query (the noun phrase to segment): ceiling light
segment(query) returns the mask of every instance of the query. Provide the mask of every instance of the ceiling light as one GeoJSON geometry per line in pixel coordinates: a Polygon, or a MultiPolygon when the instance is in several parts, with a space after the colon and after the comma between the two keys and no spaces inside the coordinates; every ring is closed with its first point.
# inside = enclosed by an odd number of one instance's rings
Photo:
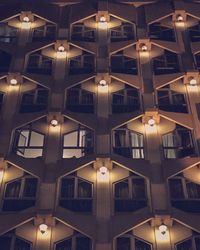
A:
{"type": "Polygon", "coordinates": [[[56,119],[52,119],[51,122],[50,122],[53,127],[56,127],[58,125],[58,121],[56,119]]]}
{"type": "Polygon", "coordinates": [[[163,222],[159,227],[159,229],[160,233],[164,235],[165,233],[166,235],[167,227],[163,222]]]}
{"type": "Polygon", "coordinates": [[[180,22],[184,21],[183,20],[183,16],[182,15],[178,15],[177,17],[177,21],[180,22]]]}
{"type": "Polygon", "coordinates": [[[148,121],[148,125],[150,126],[154,126],[155,124],[155,120],[152,118],[151,117],[148,121]]]}
{"type": "Polygon", "coordinates": [[[103,87],[105,87],[107,84],[106,80],[102,79],[101,81],[100,79],[99,85],[103,87]]]}
{"type": "Polygon", "coordinates": [[[145,50],[146,52],[148,48],[147,47],[144,43],[141,47],[141,50],[145,52],[145,50]]]}
{"type": "Polygon", "coordinates": [[[106,174],[108,170],[107,167],[103,166],[102,167],[101,166],[99,170],[102,175],[105,175],[106,174]]]}
{"type": "Polygon", "coordinates": [[[30,20],[28,16],[24,16],[26,17],[23,17],[23,22],[27,22],[26,23],[30,22],[30,20]]]}
{"type": "Polygon", "coordinates": [[[192,77],[192,78],[189,79],[189,84],[192,86],[196,86],[197,84],[197,80],[192,77]]]}
{"type": "Polygon", "coordinates": [[[39,227],[40,232],[43,234],[47,232],[48,226],[45,224],[40,224],[39,227]]]}
{"type": "Polygon", "coordinates": [[[101,16],[99,20],[101,21],[99,22],[106,22],[106,17],[105,16],[101,16]]]}
{"type": "Polygon", "coordinates": [[[62,45],[61,44],[58,48],[58,52],[64,52],[65,51],[65,47],[62,45]]]}
{"type": "Polygon", "coordinates": [[[18,81],[14,78],[10,80],[10,84],[13,85],[17,85],[18,82],[16,82],[18,81]]]}

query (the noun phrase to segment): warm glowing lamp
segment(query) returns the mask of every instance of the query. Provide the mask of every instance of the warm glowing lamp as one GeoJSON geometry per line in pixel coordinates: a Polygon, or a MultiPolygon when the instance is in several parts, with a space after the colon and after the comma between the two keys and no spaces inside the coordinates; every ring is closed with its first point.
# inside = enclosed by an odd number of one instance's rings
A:
{"type": "Polygon", "coordinates": [[[99,21],[98,25],[100,29],[107,29],[108,27],[108,23],[105,16],[101,16],[99,19],[99,21]]]}
{"type": "Polygon", "coordinates": [[[45,234],[47,232],[48,226],[45,224],[40,224],[39,227],[39,231],[42,233],[40,234],[45,234]]]}
{"type": "Polygon", "coordinates": [[[105,175],[108,171],[107,167],[103,166],[102,167],[101,166],[99,170],[102,175],[105,175]]]}
{"type": "Polygon", "coordinates": [[[148,48],[147,47],[144,43],[141,47],[141,50],[144,52],[146,52],[148,48]]]}
{"type": "Polygon", "coordinates": [[[197,80],[192,77],[189,79],[189,84],[192,86],[196,86],[197,84],[197,80]]]}
{"type": "Polygon", "coordinates": [[[17,83],[17,79],[13,78],[10,80],[10,84],[13,86],[17,85],[18,81],[17,83]]]}
{"type": "Polygon", "coordinates": [[[177,21],[179,22],[183,22],[183,20],[184,20],[182,15],[178,14],[180,15],[177,15],[177,21]]]}
{"type": "Polygon", "coordinates": [[[158,230],[159,228],[159,232],[163,235],[165,235],[167,231],[167,226],[163,223],[159,226],[158,230]]]}
{"type": "Polygon", "coordinates": [[[67,53],[64,46],[62,45],[60,45],[57,50],[57,58],[66,58],[67,54],[67,53]]]}
{"type": "Polygon", "coordinates": [[[58,125],[58,121],[56,119],[52,119],[51,122],[50,122],[53,127],[56,127],[58,125]]]}
{"type": "Polygon", "coordinates": [[[101,87],[105,87],[107,84],[106,80],[102,79],[103,80],[100,80],[99,84],[101,87]]]}
{"type": "Polygon", "coordinates": [[[155,120],[152,118],[151,117],[148,121],[148,125],[152,127],[155,125],[155,120]]]}
{"type": "Polygon", "coordinates": [[[31,25],[30,18],[28,16],[24,16],[26,17],[23,17],[22,22],[22,28],[25,29],[30,29],[31,25]]]}

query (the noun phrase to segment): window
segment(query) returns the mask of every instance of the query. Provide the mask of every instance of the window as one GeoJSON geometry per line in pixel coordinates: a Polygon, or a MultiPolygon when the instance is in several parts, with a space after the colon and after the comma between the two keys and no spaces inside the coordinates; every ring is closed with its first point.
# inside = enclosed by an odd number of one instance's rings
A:
{"type": "Polygon", "coordinates": [[[18,30],[15,28],[10,26],[6,23],[0,23],[0,42],[12,43],[16,41],[18,30]]]}
{"type": "Polygon", "coordinates": [[[92,248],[92,244],[91,239],[85,236],[84,235],[77,232],[74,235],[69,238],[63,240],[55,244],[55,250],[91,250],[92,248]]]}
{"type": "Polygon", "coordinates": [[[126,234],[125,234],[122,236],[121,236],[116,239],[116,250],[133,250],[131,249],[138,250],[152,250],[152,245],[149,243],[141,239],[134,237],[131,232],[126,234]]]}
{"type": "Polygon", "coordinates": [[[135,28],[134,24],[133,24],[126,22],[122,22],[122,24],[121,25],[110,29],[110,32],[111,42],[116,42],[120,41],[133,40],[135,39],[135,28]]]}
{"type": "Polygon", "coordinates": [[[170,89],[170,86],[167,87],[164,87],[158,90],[157,91],[158,107],[162,110],[170,112],[188,113],[186,112],[188,112],[185,94],[179,93],[170,89]]]}
{"type": "Polygon", "coordinates": [[[112,95],[112,113],[119,113],[132,112],[140,109],[140,106],[139,93],[137,89],[127,86],[126,85],[125,89],[115,92],[112,95]]]}
{"type": "Polygon", "coordinates": [[[93,93],[88,91],[81,88],[81,85],[77,85],[79,86],[76,86],[67,90],[66,109],[73,112],[89,113],[93,113],[94,111],[94,95],[93,93]]]}
{"type": "Polygon", "coordinates": [[[1,236],[0,237],[0,246],[5,250],[32,250],[32,246],[31,242],[28,241],[20,237],[19,237],[15,234],[15,230],[13,230],[1,236]]]}
{"type": "Polygon", "coordinates": [[[75,23],[77,24],[73,24],[72,28],[71,37],[72,40],[78,41],[95,42],[95,29],[88,27],[82,23],[75,23]]]}
{"type": "Polygon", "coordinates": [[[200,53],[196,54],[195,55],[195,60],[197,69],[200,70],[200,53]]]}
{"type": "Polygon", "coordinates": [[[49,91],[45,88],[41,86],[38,85],[36,89],[32,91],[25,92],[22,97],[20,109],[20,113],[33,112],[39,112],[44,110],[47,108],[48,100],[48,93],[49,91]]]}
{"type": "Polygon", "coordinates": [[[176,244],[176,250],[200,250],[200,237],[198,233],[194,232],[193,231],[193,235],[192,237],[181,242],[176,244]]]}
{"type": "Polygon", "coordinates": [[[73,75],[74,74],[83,74],[90,73],[94,72],[95,68],[94,57],[95,56],[91,54],[83,51],[81,56],[73,57],[75,58],[70,59],[69,64],[70,65],[69,74],[73,75]]]}
{"type": "Polygon", "coordinates": [[[79,158],[86,155],[93,153],[93,132],[90,130],[80,126],[78,130],[67,133],[69,134],[64,135],[63,154],[63,158],[69,158],[74,157],[79,158]]]}
{"type": "Polygon", "coordinates": [[[31,54],[29,57],[26,71],[29,73],[41,74],[50,75],[52,72],[52,66],[53,64],[52,59],[49,58],[41,55],[42,54],[31,54]]]}
{"type": "Polygon", "coordinates": [[[45,41],[54,40],[55,38],[56,30],[56,26],[54,24],[50,24],[50,23],[44,26],[38,27],[33,30],[32,40],[33,42],[36,41],[45,41]]]}
{"type": "Polygon", "coordinates": [[[172,206],[187,212],[199,213],[200,211],[200,185],[193,182],[181,176],[177,176],[170,179],[169,180],[169,188],[172,206]]]}
{"type": "Polygon", "coordinates": [[[200,42],[200,21],[198,24],[192,27],[189,27],[189,33],[191,42],[200,42]]]}
{"type": "Polygon", "coordinates": [[[111,56],[111,71],[114,73],[119,73],[130,74],[137,75],[137,63],[136,59],[130,57],[124,56],[122,51],[119,52],[111,56]]]}
{"type": "Polygon", "coordinates": [[[1,109],[3,105],[4,93],[0,92],[0,112],[1,110],[1,109]]]}
{"type": "Polygon", "coordinates": [[[169,51],[165,50],[163,55],[158,57],[153,60],[153,70],[155,75],[168,74],[174,73],[178,73],[180,71],[179,68],[179,63],[177,54],[174,53],[169,51]]]}
{"type": "Polygon", "coordinates": [[[179,125],[176,125],[176,129],[172,132],[164,135],[162,136],[162,140],[164,152],[164,157],[167,158],[182,158],[188,156],[194,155],[195,153],[194,147],[193,144],[192,134],[190,130],[179,125]]]}
{"type": "Polygon", "coordinates": [[[24,177],[17,179],[7,183],[5,187],[4,198],[3,207],[3,211],[19,211],[30,207],[35,205],[37,190],[37,185],[38,181],[37,178],[33,177],[29,175],[25,175],[24,177]]]}
{"type": "Polygon", "coordinates": [[[31,130],[31,128],[26,128],[28,129],[20,129],[16,130],[15,134],[14,149],[17,155],[22,156],[26,158],[34,158],[42,156],[43,152],[44,139],[44,135],[35,131],[31,130]]]}
{"type": "Polygon", "coordinates": [[[127,129],[118,129],[114,131],[114,153],[121,155],[125,157],[138,159],[143,158],[144,158],[144,150],[143,139],[143,135],[127,129]]]}
{"type": "Polygon", "coordinates": [[[176,41],[175,37],[175,33],[173,29],[169,26],[165,26],[158,22],[157,22],[155,23],[154,23],[150,25],[149,26],[149,36],[151,39],[160,40],[175,42],[176,41]]]}
{"type": "Polygon", "coordinates": [[[141,177],[136,175],[132,176],[129,177],[115,183],[114,186],[115,212],[128,212],[135,211],[144,207],[147,206],[146,185],[144,178],[141,177]]]}
{"type": "Polygon", "coordinates": [[[12,57],[10,54],[4,51],[0,51],[0,72],[5,72],[9,71],[11,61],[12,57]]]}
{"type": "Polygon", "coordinates": [[[76,176],[68,176],[64,178],[63,178],[61,182],[59,205],[67,209],[77,212],[92,212],[92,190],[93,188],[91,183],[83,179],[76,176]]]}

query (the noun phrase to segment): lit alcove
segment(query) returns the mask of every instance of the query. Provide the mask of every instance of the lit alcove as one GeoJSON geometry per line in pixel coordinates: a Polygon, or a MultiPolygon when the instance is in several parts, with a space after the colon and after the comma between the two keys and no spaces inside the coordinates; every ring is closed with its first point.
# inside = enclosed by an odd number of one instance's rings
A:
{"type": "Polygon", "coordinates": [[[19,128],[15,130],[14,135],[13,145],[12,149],[14,153],[25,158],[33,158],[40,157],[43,155],[44,143],[45,136],[47,125],[45,118],[43,118],[36,121],[19,128]]]}
{"type": "Polygon", "coordinates": [[[71,158],[73,157],[78,158],[89,155],[93,153],[93,145],[94,135],[93,131],[89,128],[80,124],[74,122],[66,118],[65,117],[65,121],[63,125],[63,158],[71,158]]]}

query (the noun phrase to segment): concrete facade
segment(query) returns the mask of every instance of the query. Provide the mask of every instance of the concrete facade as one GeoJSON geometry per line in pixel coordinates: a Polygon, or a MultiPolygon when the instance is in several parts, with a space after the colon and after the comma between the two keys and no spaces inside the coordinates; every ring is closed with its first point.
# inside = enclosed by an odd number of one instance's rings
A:
{"type": "Polygon", "coordinates": [[[1,1],[0,38],[0,250],[29,250],[200,250],[200,245],[200,65],[200,1],[167,0],[129,1],[78,1],[58,0],[42,1],[26,2],[23,1],[1,1]],[[40,229],[41,224],[47,225],[47,230],[42,233],[40,229]],[[166,226],[166,230],[162,232],[160,225],[166,226]]]}

